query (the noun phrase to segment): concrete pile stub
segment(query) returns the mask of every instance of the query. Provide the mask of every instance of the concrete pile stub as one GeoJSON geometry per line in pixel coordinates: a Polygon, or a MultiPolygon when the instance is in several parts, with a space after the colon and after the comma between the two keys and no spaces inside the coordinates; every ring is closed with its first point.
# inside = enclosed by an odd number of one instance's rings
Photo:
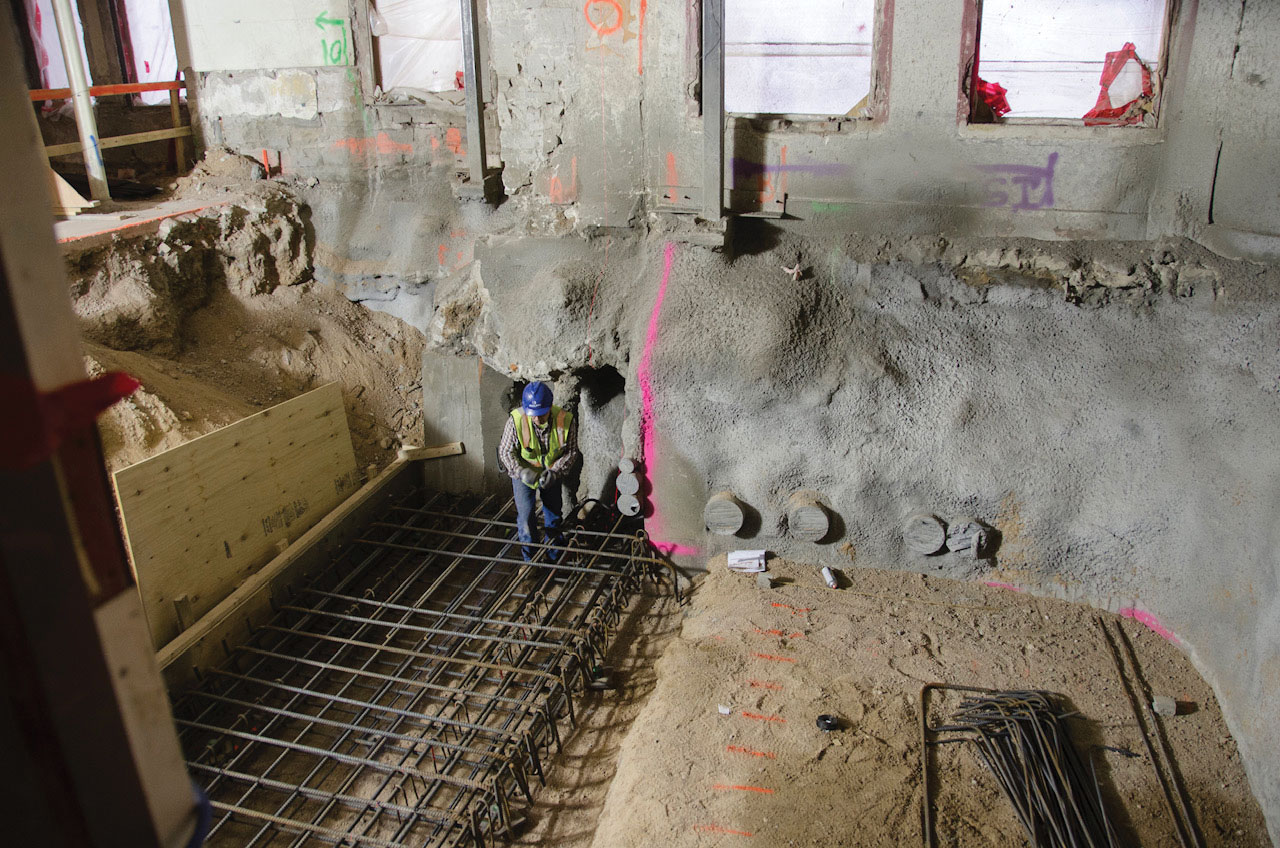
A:
{"type": "Polygon", "coordinates": [[[713,534],[726,536],[736,534],[743,526],[745,517],[742,505],[730,491],[721,491],[715,493],[708,500],[703,511],[705,527],[713,534]]]}

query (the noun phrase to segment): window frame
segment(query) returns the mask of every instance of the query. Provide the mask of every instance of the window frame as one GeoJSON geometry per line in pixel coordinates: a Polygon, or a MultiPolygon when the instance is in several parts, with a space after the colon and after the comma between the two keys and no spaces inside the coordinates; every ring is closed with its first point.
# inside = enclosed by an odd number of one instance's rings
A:
{"type": "Polygon", "coordinates": [[[964,0],[963,33],[959,66],[957,118],[961,126],[980,128],[1005,127],[1045,127],[1068,128],[1105,132],[1115,130],[1159,130],[1174,30],[1180,14],[1180,0],[1165,0],[1157,70],[1152,73],[1153,99],[1150,123],[1144,122],[1131,125],[1085,125],[1083,118],[1047,117],[1003,117],[990,121],[974,121],[976,98],[976,81],[979,69],[978,53],[981,36],[982,9],[984,0],[964,0]]]}

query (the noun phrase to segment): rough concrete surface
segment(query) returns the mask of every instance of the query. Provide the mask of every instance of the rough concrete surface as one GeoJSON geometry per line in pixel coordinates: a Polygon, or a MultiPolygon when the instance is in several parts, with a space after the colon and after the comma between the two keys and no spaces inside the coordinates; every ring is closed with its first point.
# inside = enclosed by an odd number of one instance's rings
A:
{"type": "Polygon", "coordinates": [[[1271,753],[1280,743],[1264,709],[1279,687],[1274,513],[1280,505],[1280,459],[1272,449],[1280,416],[1280,311],[1272,304],[1276,269],[1222,260],[1187,242],[1090,245],[813,238],[764,225],[742,228],[730,258],[663,238],[612,244],[605,274],[602,241],[490,242],[464,288],[439,291],[432,343],[479,351],[487,362],[523,379],[589,373],[586,348],[625,376],[628,417],[622,440],[628,453],[644,455],[652,490],[652,538],[677,555],[759,546],[812,561],[859,566],[909,562],[915,570],[1008,583],[1031,591],[1085,601],[1144,620],[1183,646],[1216,688],[1258,794],[1273,822],[1280,807],[1280,770],[1271,753]],[[991,557],[909,555],[901,538],[901,521],[918,511],[980,519],[996,530],[991,557]],[[785,534],[786,497],[801,487],[820,492],[835,513],[829,544],[797,543],[785,534]],[[700,519],[707,494],[729,489],[760,516],[755,529],[729,541],[706,534],[700,519]],[[453,325],[438,319],[463,305],[469,319],[453,325]],[[806,270],[798,282],[780,270],[798,261],[806,270]],[[593,290],[597,300],[588,337],[585,312],[593,290]]]}

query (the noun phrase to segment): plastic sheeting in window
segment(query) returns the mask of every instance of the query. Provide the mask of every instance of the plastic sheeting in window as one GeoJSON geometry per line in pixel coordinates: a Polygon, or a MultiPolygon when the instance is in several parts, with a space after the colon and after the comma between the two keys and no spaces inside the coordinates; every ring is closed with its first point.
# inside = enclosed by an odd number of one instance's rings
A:
{"type": "MultiPolygon", "coordinates": [[[[70,87],[51,0],[24,0],[28,26],[35,52],[40,75],[40,86],[46,88],[61,88],[70,87]]],[[[73,3],[71,7],[84,60],[86,77],[89,73],[83,30],[77,6],[73,3]]],[[[55,108],[61,104],[51,100],[51,105],[55,108]]]]}
{"type": "Polygon", "coordinates": [[[381,87],[386,91],[394,89],[415,89],[435,92],[456,90],[463,62],[460,4],[455,0],[381,0],[371,7],[377,41],[381,87]]]}
{"type": "MultiPolygon", "coordinates": [[[[137,82],[150,82],[171,81],[177,78],[177,60],[168,4],[168,0],[124,0],[137,82]]],[[[143,103],[151,105],[170,102],[168,92],[145,92],[140,95],[143,103]]]]}
{"type": "MultiPolygon", "coordinates": [[[[1008,117],[1079,118],[1095,107],[1099,93],[1099,82],[1109,53],[1125,42],[1132,42],[1139,57],[1157,72],[1164,27],[1166,0],[1056,0],[1050,4],[1040,0],[1005,0],[983,3],[979,47],[981,77],[1004,86],[1011,109],[1008,117]]],[[[1126,78],[1113,88],[1112,102],[1121,103],[1119,88],[1133,89],[1126,78]]]]}
{"type": "Polygon", "coordinates": [[[758,114],[844,115],[869,93],[872,62],[872,43],[875,0],[793,0],[782,15],[775,0],[725,0],[725,108],[728,112],[758,114]]]}

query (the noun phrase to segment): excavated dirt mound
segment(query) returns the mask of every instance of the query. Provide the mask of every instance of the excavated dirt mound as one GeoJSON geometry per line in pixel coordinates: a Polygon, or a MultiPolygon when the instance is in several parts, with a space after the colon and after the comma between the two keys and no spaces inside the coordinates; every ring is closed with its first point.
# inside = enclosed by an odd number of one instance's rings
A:
{"type": "MultiPolygon", "coordinates": [[[[1081,759],[1096,766],[1121,844],[1174,845],[1177,837],[1133,713],[1090,607],[1018,594],[985,585],[868,569],[849,570],[843,591],[824,589],[816,567],[776,559],[769,566],[784,585],[758,590],[754,576],[730,573],[719,555],[695,592],[680,633],[659,663],[657,686],[626,740],[595,839],[596,848],[654,845],[885,846],[921,844],[920,692],[924,683],[937,682],[1002,689],[1042,689],[1060,694],[1081,715],[1066,722],[1081,759]],[[818,714],[838,715],[843,728],[828,734],[815,725],[818,714]]],[[[1103,615],[1124,627],[1152,692],[1177,698],[1180,715],[1161,720],[1208,846],[1270,846],[1263,819],[1212,692],[1179,649],[1132,620],[1103,615]]],[[[938,844],[952,846],[1023,846],[1027,841],[1008,801],[968,745],[945,745],[931,754],[938,844]]],[[[940,697],[930,719],[943,718],[954,702],[940,697]]]]}
{"type": "Polygon", "coordinates": [[[332,289],[313,283],[307,235],[297,203],[281,187],[264,184],[253,192],[203,211],[164,221],[157,232],[81,251],[69,247],[67,258],[73,301],[85,340],[89,371],[124,370],[142,381],[142,389],[99,419],[109,469],[114,471],[328,382],[341,383],[358,464],[385,466],[400,443],[422,443],[421,369],[423,336],[398,319],[362,308],[332,289]]]}

